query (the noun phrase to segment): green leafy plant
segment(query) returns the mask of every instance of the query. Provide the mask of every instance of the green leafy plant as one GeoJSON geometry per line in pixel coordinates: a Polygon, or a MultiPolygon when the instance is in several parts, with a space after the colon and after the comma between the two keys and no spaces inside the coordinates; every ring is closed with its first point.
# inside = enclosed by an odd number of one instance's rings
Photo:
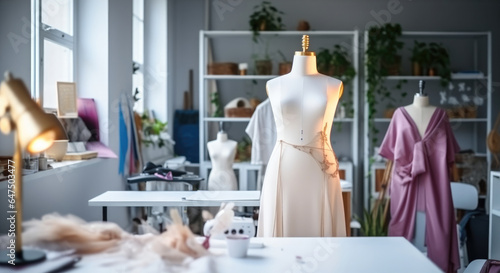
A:
{"type": "Polygon", "coordinates": [[[219,93],[217,92],[213,92],[211,95],[211,102],[215,109],[214,114],[213,112],[213,117],[223,117],[223,112],[222,107],[220,102],[219,93]]]}
{"type": "Polygon", "coordinates": [[[159,148],[165,146],[165,142],[168,138],[163,137],[161,133],[166,133],[167,126],[167,122],[162,122],[155,118],[150,117],[146,110],[141,116],[142,126],[142,142],[148,147],[151,143],[154,147],[157,144],[159,148]]]}
{"type": "Polygon", "coordinates": [[[451,80],[451,75],[450,60],[449,55],[447,51],[442,44],[440,44],[433,42],[427,44],[423,42],[419,42],[415,41],[412,51],[411,62],[418,63],[421,68],[428,73],[422,73],[425,74],[433,75],[435,74],[441,77],[441,86],[446,87],[451,80]]]}
{"type": "Polygon", "coordinates": [[[246,136],[244,136],[240,142],[238,142],[237,146],[237,150],[236,161],[242,162],[246,161],[250,161],[251,157],[251,147],[252,143],[250,138],[246,136]]]}
{"type": "Polygon", "coordinates": [[[385,236],[387,235],[389,215],[390,199],[386,197],[390,184],[393,165],[393,161],[388,160],[386,163],[385,169],[380,186],[380,191],[377,193],[379,194],[373,205],[372,209],[369,211],[364,209],[362,218],[355,216],[355,219],[360,222],[361,227],[361,231],[364,236],[385,236]]]}
{"type": "Polygon", "coordinates": [[[450,60],[449,55],[447,51],[442,44],[432,42],[429,45],[428,52],[429,50],[429,69],[433,69],[437,70],[437,75],[441,76],[441,85],[445,88],[451,80],[451,75],[450,60]]]}
{"type": "Polygon", "coordinates": [[[424,42],[419,42],[415,40],[413,48],[411,50],[412,54],[410,58],[412,65],[413,75],[418,76],[422,75],[423,74],[427,75],[427,70],[429,65],[430,59],[428,48],[426,43],[424,42]]]}
{"type": "MultiPolygon", "coordinates": [[[[354,113],[352,97],[352,88],[351,84],[353,79],[356,75],[356,71],[349,57],[347,50],[336,43],[331,51],[327,49],[323,48],[317,53],[317,66],[320,73],[338,78],[342,80],[344,84],[344,95],[342,96],[340,105],[344,107],[347,115],[348,116],[352,117],[354,113]]],[[[342,125],[339,121],[337,129],[340,131],[342,125]]]]}
{"type": "Polygon", "coordinates": [[[414,45],[412,49],[412,54],[410,60],[413,62],[417,62],[425,66],[429,64],[429,54],[427,46],[428,45],[424,42],[419,42],[415,40],[414,45]]]}
{"type": "MultiPolygon", "coordinates": [[[[398,52],[403,47],[404,43],[398,40],[402,34],[402,29],[400,25],[388,23],[384,25],[371,27],[368,32],[368,43],[366,51],[366,69],[367,73],[366,80],[368,87],[366,94],[366,98],[368,105],[368,121],[370,133],[372,134],[372,145],[376,144],[378,140],[376,136],[379,130],[375,127],[374,120],[376,112],[376,106],[380,97],[390,101],[394,99],[392,95],[384,83],[384,78],[390,74],[391,70],[396,70],[390,67],[402,59],[398,52]]],[[[399,81],[395,88],[400,89],[404,81],[399,81]]],[[[401,96],[406,96],[406,93],[402,93],[401,96]]]]}
{"type": "Polygon", "coordinates": [[[263,1],[262,3],[254,7],[254,12],[250,16],[249,24],[251,29],[253,32],[253,41],[256,42],[260,31],[274,31],[283,30],[285,26],[282,22],[281,15],[285,14],[275,7],[268,1],[263,1]]]}
{"type": "MultiPolygon", "coordinates": [[[[385,203],[379,206],[375,207],[370,211],[363,209],[363,218],[355,217],[357,221],[361,223],[361,232],[363,236],[387,236],[387,215],[385,211],[384,212],[385,203]]],[[[388,200],[383,202],[389,202],[388,200]]]]}
{"type": "Polygon", "coordinates": [[[316,58],[317,62],[317,68],[320,73],[327,75],[333,76],[330,70],[330,68],[332,64],[332,56],[331,51],[325,48],[322,48],[317,54],[316,58]]]}

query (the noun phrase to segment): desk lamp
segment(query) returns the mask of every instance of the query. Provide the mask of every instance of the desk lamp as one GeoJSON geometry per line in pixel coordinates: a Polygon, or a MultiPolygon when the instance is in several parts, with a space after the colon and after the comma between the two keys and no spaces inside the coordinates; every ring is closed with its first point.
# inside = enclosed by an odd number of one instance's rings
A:
{"type": "Polygon", "coordinates": [[[9,236],[9,248],[0,252],[0,264],[25,264],[40,261],[45,259],[45,253],[37,250],[22,250],[22,169],[23,165],[22,158],[22,152],[39,153],[49,148],[57,137],[65,134],[64,130],[54,115],[46,114],[32,99],[27,89],[22,80],[14,78],[8,71],[5,75],[5,79],[0,85],[0,128],[3,133],[7,134],[14,130],[14,152],[13,159],[9,164],[8,170],[13,172],[8,177],[8,211],[9,219],[15,219],[9,222],[9,234],[15,233],[15,237],[9,236]],[[15,228],[15,232],[11,230],[15,228]],[[11,248],[15,245],[15,249],[11,248]]]}

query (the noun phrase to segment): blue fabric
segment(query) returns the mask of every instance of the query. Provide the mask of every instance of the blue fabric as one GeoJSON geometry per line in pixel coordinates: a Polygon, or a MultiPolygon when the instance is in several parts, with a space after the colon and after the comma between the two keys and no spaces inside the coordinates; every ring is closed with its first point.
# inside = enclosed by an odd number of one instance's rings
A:
{"type": "Polygon", "coordinates": [[[174,133],[173,137],[175,142],[174,151],[176,155],[181,155],[186,157],[186,159],[192,163],[199,163],[199,110],[176,110],[174,118],[174,133]]]}
{"type": "Polygon", "coordinates": [[[127,103],[130,121],[131,126],[131,130],[132,144],[133,149],[132,150],[133,154],[133,158],[136,160],[139,160],[139,153],[138,148],[136,144],[137,143],[136,136],[136,132],[133,130],[136,130],[135,126],[133,126],[135,123],[134,116],[134,112],[130,104],[131,103],[127,103]]]}
{"type": "Polygon", "coordinates": [[[122,110],[121,106],[121,102],[120,101],[119,108],[119,136],[120,140],[119,151],[119,174],[124,174],[124,170],[126,159],[127,152],[128,148],[128,139],[127,128],[122,110]]]}

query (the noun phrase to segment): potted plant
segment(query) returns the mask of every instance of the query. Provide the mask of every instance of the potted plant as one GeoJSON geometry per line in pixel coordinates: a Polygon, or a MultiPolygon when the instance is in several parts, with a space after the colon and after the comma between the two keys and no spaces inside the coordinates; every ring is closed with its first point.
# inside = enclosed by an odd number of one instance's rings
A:
{"type": "Polygon", "coordinates": [[[450,59],[447,51],[442,44],[432,42],[429,45],[429,76],[439,75],[441,78],[441,85],[446,87],[451,79],[450,59]]]}
{"type": "Polygon", "coordinates": [[[158,145],[158,149],[166,145],[166,142],[169,142],[171,139],[169,135],[166,130],[167,130],[167,123],[159,120],[155,118],[151,118],[147,113],[147,110],[141,115],[142,127],[142,141],[147,148],[151,144],[154,146],[158,145]]]}
{"type": "Polygon", "coordinates": [[[429,63],[429,52],[427,44],[424,42],[419,42],[415,40],[414,45],[412,49],[412,54],[410,59],[412,63],[412,75],[415,76],[427,75],[427,71],[429,63]]]}
{"type": "Polygon", "coordinates": [[[254,12],[250,16],[249,24],[253,33],[253,41],[256,42],[260,31],[276,31],[284,29],[284,25],[280,15],[285,14],[281,11],[280,11],[269,2],[264,0],[261,4],[254,7],[254,12]]]}
{"type": "Polygon", "coordinates": [[[349,58],[347,51],[343,48],[340,45],[336,44],[331,52],[327,49],[322,49],[318,52],[317,57],[317,67],[319,72],[326,75],[331,76],[336,76],[340,78],[345,82],[349,82],[357,74],[349,58]]]}
{"type": "Polygon", "coordinates": [[[252,54],[252,58],[254,61],[254,74],[259,75],[270,75],[272,74],[273,66],[271,58],[269,52],[269,45],[270,41],[267,39],[260,42],[255,43],[258,52],[264,52],[262,53],[256,53],[252,54]]]}
{"type": "Polygon", "coordinates": [[[332,76],[333,76],[333,72],[331,68],[332,64],[332,55],[328,49],[324,48],[322,48],[317,54],[316,58],[317,62],[317,66],[318,72],[325,75],[332,76]]]}
{"type": "Polygon", "coordinates": [[[292,66],[292,62],[287,59],[283,53],[279,50],[278,51],[278,52],[282,58],[282,62],[279,63],[279,75],[283,75],[289,73],[291,70],[292,66]]]}
{"type": "Polygon", "coordinates": [[[337,44],[335,45],[331,55],[331,64],[333,72],[333,76],[337,76],[341,78],[345,82],[349,82],[353,79],[356,74],[356,72],[349,58],[348,53],[346,49],[337,44]]]}
{"type": "MultiPolygon", "coordinates": [[[[259,39],[258,39],[260,31],[276,31],[284,29],[284,25],[280,15],[285,14],[281,11],[280,11],[269,2],[264,0],[262,3],[254,7],[254,12],[250,16],[249,24],[251,29],[253,32],[253,40],[255,43],[259,43],[259,39]]],[[[270,58],[268,54],[268,40],[265,43],[265,54],[263,58],[255,58],[255,73],[258,75],[272,75],[272,63],[270,58]]]]}

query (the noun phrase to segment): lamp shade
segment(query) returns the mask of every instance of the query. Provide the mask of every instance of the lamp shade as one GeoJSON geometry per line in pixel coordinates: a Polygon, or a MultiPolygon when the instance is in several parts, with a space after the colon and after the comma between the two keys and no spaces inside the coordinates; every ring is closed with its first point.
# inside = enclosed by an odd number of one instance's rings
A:
{"type": "Polygon", "coordinates": [[[24,83],[19,79],[14,79],[8,73],[5,80],[0,84],[0,99],[6,101],[6,108],[14,127],[17,131],[19,144],[22,150],[25,150],[31,153],[36,153],[41,152],[50,147],[55,139],[59,136],[65,136],[65,133],[57,118],[53,119],[40,108],[31,97],[24,83]]]}
{"type": "Polygon", "coordinates": [[[51,124],[54,124],[54,128],[56,132],[55,140],[67,140],[69,139],[66,131],[62,124],[55,114],[48,113],[45,115],[49,116],[47,118],[50,120],[51,124]]]}

